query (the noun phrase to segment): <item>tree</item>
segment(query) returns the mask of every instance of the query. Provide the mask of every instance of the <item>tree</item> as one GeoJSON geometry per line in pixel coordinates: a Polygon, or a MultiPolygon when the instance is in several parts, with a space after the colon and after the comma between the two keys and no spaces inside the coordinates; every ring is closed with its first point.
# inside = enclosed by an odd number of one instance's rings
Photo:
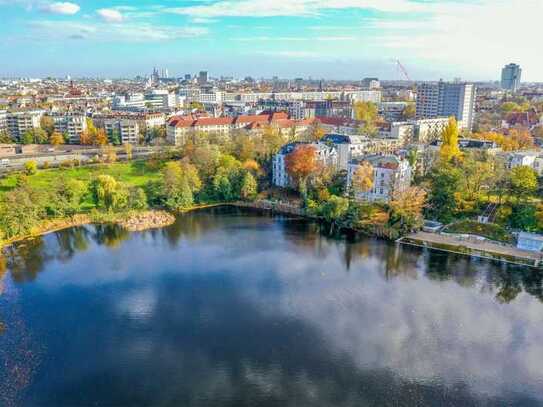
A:
{"type": "Polygon", "coordinates": [[[392,198],[389,204],[390,210],[390,224],[398,223],[400,231],[405,232],[409,232],[418,227],[422,226],[423,220],[422,211],[425,205],[427,194],[425,190],[417,186],[413,186],[403,190],[394,191],[392,198]]]}
{"type": "Polygon", "coordinates": [[[537,190],[537,174],[531,167],[527,166],[519,166],[512,169],[510,176],[511,189],[511,193],[521,199],[525,199],[526,198],[537,190]]]}
{"type": "Polygon", "coordinates": [[[341,197],[335,195],[331,195],[329,199],[324,203],[321,209],[321,214],[327,222],[332,223],[339,223],[347,213],[349,206],[349,199],[341,197]]]}
{"type": "Polygon", "coordinates": [[[117,155],[116,150],[113,146],[109,145],[107,145],[102,148],[102,154],[105,159],[107,163],[113,163],[117,161],[117,155]]]}
{"type": "Polygon", "coordinates": [[[129,189],[128,205],[130,209],[135,209],[140,210],[147,209],[148,205],[146,193],[143,189],[138,187],[134,187],[129,189]]]}
{"type": "Polygon", "coordinates": [[[316,147],[310,144],[299,144],[294,148],[292,152],[286,155],[285,159],[285,163],[288,174],[294,179],[298,186],[300,192],[305,199],[307,190],[307,179],[319,169],[319,164],[317,160],[317,154],[316,147]]]}
{"type": "Polygon", "coordinates": [[[37,170],[37,163],[34,161],[26,161],[24,165],[26,175],[32,175],[36,174],[37,170]]]}
{"type": "Polygon", "coordinates": [[[440,156],[443,162],[449,162],[454,159],[457,159],[461,157],[461,152],[458,145],[458,141],[459,133],[457,123],[455,117],[450,117],[449,122],[447,126],[442,133],[442,144],[440,148],[440,156]]]}
{"type": "Polygon", "coordinates": [[[49,137],[53,134],[53,133],[55,129],[54,119],[50,116],[45,115],[41,117],[40,122],[40,126],[46,133],[48,138],[49,137]]]}
{"type": "Polygon", "coordinates": [[[162,171],[162,193],[164,197],[166,206],[171,209],[176,210],[184,209],[192,206],[194,199],[194,194],[200,190],[202,185],[196,167],[187,162],[168,162],[162,171]]]}
{"type": "Polygon", "coordinates": [[[376,123],[378,115],[378,109],[376,104],[372,102],[368,101],[358,101],[353,104],[353,107],[355,120],[363,122],[363,125],[360,130],[362,134],[374,135],[377,129],[376,127],[376,123]]]}
{"type": "Polygon", "coordinates": [[[352,184],[355,192],[359,193],[369,191],[373,186],[374,174],[374,170],[372,165],[369,162],[365,161],[361,163],[353,174],[352,180],[352,184]]]}
{"type": "Polygon", "coordinates": [[[99,146],[103,146],[107,144],[108,142],[107,136],[104,129],[98,129],[96,133],[96,136],[94,140],[93,144],[99,146]]]}
{"type": "Polygon", "coordinates": [[[64,144],[65,141],[63,136],[61,133],[57,132],[53,132],[50,136],[49,138],[49,142],[50,144],[55,146],[59,145],[64,144]]]}
{"type": "Polygon", "coordinates": [[[448,164],[437,166],[429,175],[430,186],[428,211],[431,217],[446,223],[450,222],[454,217],[457,207],[456,194],[459,189],[462,174],[459,169],[448,164]]]}
{"type": "Polygon", "coordinates": [[[114,145],[121,145],[121,140],[120,133],[118,129],[114,129],[111,136],[111,143],[114,145]]]}
{"type": "Polygon", "coordinates": [[[18,236],[24,236],[29,234],[33,228],[45,214],[42,204],[43,198],[38,195],[40,194],[27,186],[23,186],[7,192],[0,197],[0,238],[8,239],[18,236]]]}
{"type": "Polygon", "coordinates": [[[0,144],[13,144],[14,142],[14,141],[11,137],[6,130],[0,130],[0,144]]]}
{"type": "Polygon", "coordinates": [[[408,103],[402,112],[402,118],[405,120],[414,119],[416,115],[416,105],[413,103],[408,103]]]}
{"type": "Polygon", "coordinates": [[[128,143],[125,143],[124,146],[124,148],[127,160],[130,161],[132,160],[132,154],[133,148],[132,144],[128,143]]]}
{"type": "Polygon", "coordinates": [[[213,178],[212,184],[215,196],[215,199],[219,201],[223,201],[227,202],[233,200],[233,194],[231,182],[227,176],[221,173],[217,173],[213,178]]]}
{"type": "Polygon", "coordinates": [[[89,188],[93,202],[96,207],[107,209],[105,210],[120,209],[126,207],[128,200],[128,194],[124,186],[111,176],[103,174],[95,178],[90,184],[89,188]]]}
{"type": "Polygon", "coordinates": [[[23,134],[21,138],[21,143],[25,145],[32,144],[34,143],[34,135],[32,131],[33,130],[26,130],[23,134]]]}
{"type": "Polygon", "coordinates": [[[251,201],[255,199],[257,195],[257,183],[254,177],[250,172],[246,172],[243,178],[241,188],[240,195],[243,200],[251,201]]]}
{"type": "Polygon", "coordinates": [[[318,141],[323,138],[326,134],[326,131],[322,126],[318,120],[315,120],[313,124],[308,128],[307,132],[309,141],[318,141]]]}
{"type": "Polygon", "coordinates": [[[55,216],[70,216],[79,212],[83,198],[87,190],[87,186],[85,182],[71,178],[60,177],[53,186],[53,195],[48,205],[48,209],[51,214],[55,216]]]}

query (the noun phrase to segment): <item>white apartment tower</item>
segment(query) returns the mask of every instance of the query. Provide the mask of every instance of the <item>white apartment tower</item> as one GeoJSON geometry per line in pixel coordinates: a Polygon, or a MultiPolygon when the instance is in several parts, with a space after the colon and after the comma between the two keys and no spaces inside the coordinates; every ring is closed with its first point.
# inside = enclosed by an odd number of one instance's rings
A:
{"type": "Polygon", "coordinates": [[[417,96],[416,113],[417,119],[425,119],[454,116],[457,119],[459,128],[471,130],[473,126],[476,91],[474,84],[457,82],[450,83],[448,82],[440,81],[437,83],[426,83],[420,84],[417,88],[417,96]]]}

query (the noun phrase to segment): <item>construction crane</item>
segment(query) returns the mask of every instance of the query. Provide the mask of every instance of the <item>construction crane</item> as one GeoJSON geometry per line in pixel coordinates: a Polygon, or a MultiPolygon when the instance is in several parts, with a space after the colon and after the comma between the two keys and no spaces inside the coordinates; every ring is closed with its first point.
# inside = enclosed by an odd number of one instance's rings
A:
{"type": "Polygon", "coordinates": [[[398,59],[395,60],[395,61],[399,71],[401,72],[407,81],[411,82],[411,80],[408,73],[406,69],[398,59]]]}

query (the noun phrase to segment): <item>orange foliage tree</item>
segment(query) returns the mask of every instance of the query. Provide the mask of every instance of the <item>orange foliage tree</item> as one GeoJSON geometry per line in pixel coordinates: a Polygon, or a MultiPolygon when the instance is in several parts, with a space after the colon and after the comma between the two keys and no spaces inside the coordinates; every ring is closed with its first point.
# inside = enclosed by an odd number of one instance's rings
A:
{"type": "Polygon", "coordinates": [[[374,170],[372,165],[367,162],[363,162],[357,169],[353,174],[352,183],[355,192],[366,192],[370,190],[373,186],[373,176],[374,170]]]}
{"type": "Polygon", "coordinates": [[[473,134],[475,138],[483,140],[494,141],[503,151],[514,151],[532,148],[534,145],[534,141],[532,136],[527,130],[511,129],[508,135],[495,132],[486,132],[473,134]]]}
{"type": "Polygon", "coordinates": [[[285,157],[285,162],[287,171],[291,178],[294,179],[298,186],[300,192],[305,199],[307,189],[307,179],[319,169],[319,163],[318,163],[316,147],[309,144],[300,144],[294,148],[294,150],[285,157]]]}

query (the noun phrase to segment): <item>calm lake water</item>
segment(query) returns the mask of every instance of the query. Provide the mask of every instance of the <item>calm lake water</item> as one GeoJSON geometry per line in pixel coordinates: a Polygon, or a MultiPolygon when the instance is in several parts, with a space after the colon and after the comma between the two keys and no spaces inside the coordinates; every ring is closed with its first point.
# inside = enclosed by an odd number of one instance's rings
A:
{"type": "Polygon", "coordinates": [[[175,225],[160,230],[129,234],[116,227],[86,226],[54,233],[11,249],[6,258],[0,303],[0,406],[327,406],[543,406],[543,274],[534,270],[405,247],[370,238],[356,242],[326,237],[314,223],[292,218],[276,217],[230,208],[218,208],[191,213],[179,218],[175,225]]]}

